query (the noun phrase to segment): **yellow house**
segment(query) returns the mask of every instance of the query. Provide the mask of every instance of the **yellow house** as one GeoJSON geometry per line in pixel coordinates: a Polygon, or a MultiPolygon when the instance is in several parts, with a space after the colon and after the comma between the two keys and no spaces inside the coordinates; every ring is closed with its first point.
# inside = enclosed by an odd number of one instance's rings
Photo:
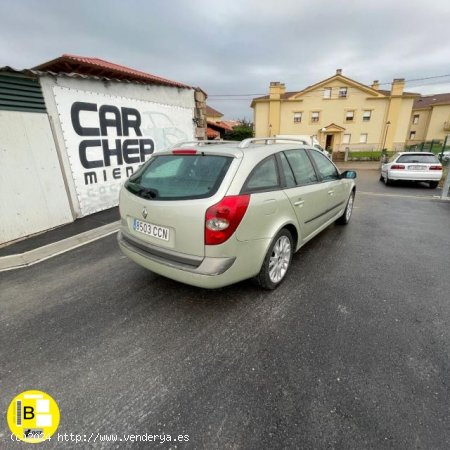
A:
{"type": "Polygon", "coordinates": [[[214,122],[221,122],[223,117],[223,114],[208,105],[206,105],[206,117],[207,121],[214,122]]]}
{"type": "Polygon", "coordinates": [[[389,90],[382,90],[377,80],[370,87],[342,75],[342,70],[338,69],[335,75],[297,92],[286,92],[285,84],[278,82],[270,82],[269,95],[253,99],[251,106],[254,110],[255,137],[282,135],[304,135],[315,136],[323,147],[337,151],[345,151],[345,149],[367,151],[385,148],[397,150],[404,147],[407,136],[413,103],[420,94],[404,92],[404,79],[394,79],[389,90]]]}
{"type": "Polygon", "coordinates": [[[414,145],[426,141],[436,140],[443,141],[450,132],[450,93],[446,93],[420,97],[414,101],[408,134],[408,144],[414,145]]]}

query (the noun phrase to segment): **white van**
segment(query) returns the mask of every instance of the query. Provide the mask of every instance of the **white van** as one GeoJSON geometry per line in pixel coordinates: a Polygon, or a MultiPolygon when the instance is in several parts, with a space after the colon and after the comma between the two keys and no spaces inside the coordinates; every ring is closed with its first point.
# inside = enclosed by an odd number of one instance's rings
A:
{"type": "Polygon", "coordinates": [[[324,149],[321,146],[319,142],[315,136],[303,135],[284,135],[279,134],[281,135],[275,135],[276,138],[283,139],[297,139],[305,141],[305,144],[317,149],[324,153],[329,159],[331,159],[331,155],[324,149]]]}

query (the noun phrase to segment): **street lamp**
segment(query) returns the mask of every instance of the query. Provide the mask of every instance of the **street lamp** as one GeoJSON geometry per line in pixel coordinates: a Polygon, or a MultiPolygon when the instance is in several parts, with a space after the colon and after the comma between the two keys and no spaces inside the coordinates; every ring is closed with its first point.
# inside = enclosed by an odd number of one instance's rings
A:
{"type": "Polygon", "coordinates": [[[383,143],[382,150],[382,152],[385,148],[387,137],[389,125],[392,123],[389,121],[387,121],[385,127],[385,131],[383,143]]]}

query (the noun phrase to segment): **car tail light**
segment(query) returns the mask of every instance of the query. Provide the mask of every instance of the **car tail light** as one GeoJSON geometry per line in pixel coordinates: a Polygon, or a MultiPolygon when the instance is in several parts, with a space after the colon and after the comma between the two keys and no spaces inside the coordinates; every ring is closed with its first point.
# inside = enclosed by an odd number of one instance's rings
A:
{"type": "Polygon", "coordinates": [[[175,149],[177,150],[172,150],[172,154],[190,155],[197,154],[197,150],[193,149],[175,149]]]}
{"type": "Polygon", "coordinates": [[[429,169],[430,170],[442,170],[442,166],[438,165],[432,165],[434,166],[430,166],[429,169]]]}
{"type": "Polygon", "coordinates": [[[404,165],[396,164],[397,165],[392,165],[390,169],[393,170],[401,170],[405,169],[405,166],[404,165]]]}
{"type": "Polygon", "coordinates": [[[224,197],[220,202],[208,208],[205,214],[205,245],[217,245],[226,241],[233,233],[239,225],[247,210],[250,198],[250,195],[231,196],[224,197]]]}

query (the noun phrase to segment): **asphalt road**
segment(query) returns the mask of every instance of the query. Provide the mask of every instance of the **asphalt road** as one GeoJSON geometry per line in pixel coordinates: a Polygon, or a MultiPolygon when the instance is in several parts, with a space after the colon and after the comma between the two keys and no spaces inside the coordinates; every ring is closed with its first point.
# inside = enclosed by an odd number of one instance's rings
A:
{"type": "MultiPolygon", "coordinates": [[[[55,397],[61,410],[60,433],[93,434],[154,434],[189,435],[189,442],[153,445],[160,448],[231,449],[276,449],[280,448],[331,449],[448,449],[450,445],[450,203],[431,200],[432,190],[407,186],[387,187],[379,183],[376,171],[360,172],[356,205],[351,223],[346,227],[332,226],[308,244],[295,257],[286,281],[274,292],[262,292],[250,281],[215,291],[200,290],[159,277],[135,265],[120,254],[113,235],[26,269],[0,273],[0,411],[5,411],[12,398],[25,389],[40,389],[55,397]]],[[[146,443],[100,442],[93,444],[58,443],[55,438],[38,448],[153,448],[146,443]]],[[[24,448],[11,442],[5,421],[0,426],[0,448],[24,448]]]]}

